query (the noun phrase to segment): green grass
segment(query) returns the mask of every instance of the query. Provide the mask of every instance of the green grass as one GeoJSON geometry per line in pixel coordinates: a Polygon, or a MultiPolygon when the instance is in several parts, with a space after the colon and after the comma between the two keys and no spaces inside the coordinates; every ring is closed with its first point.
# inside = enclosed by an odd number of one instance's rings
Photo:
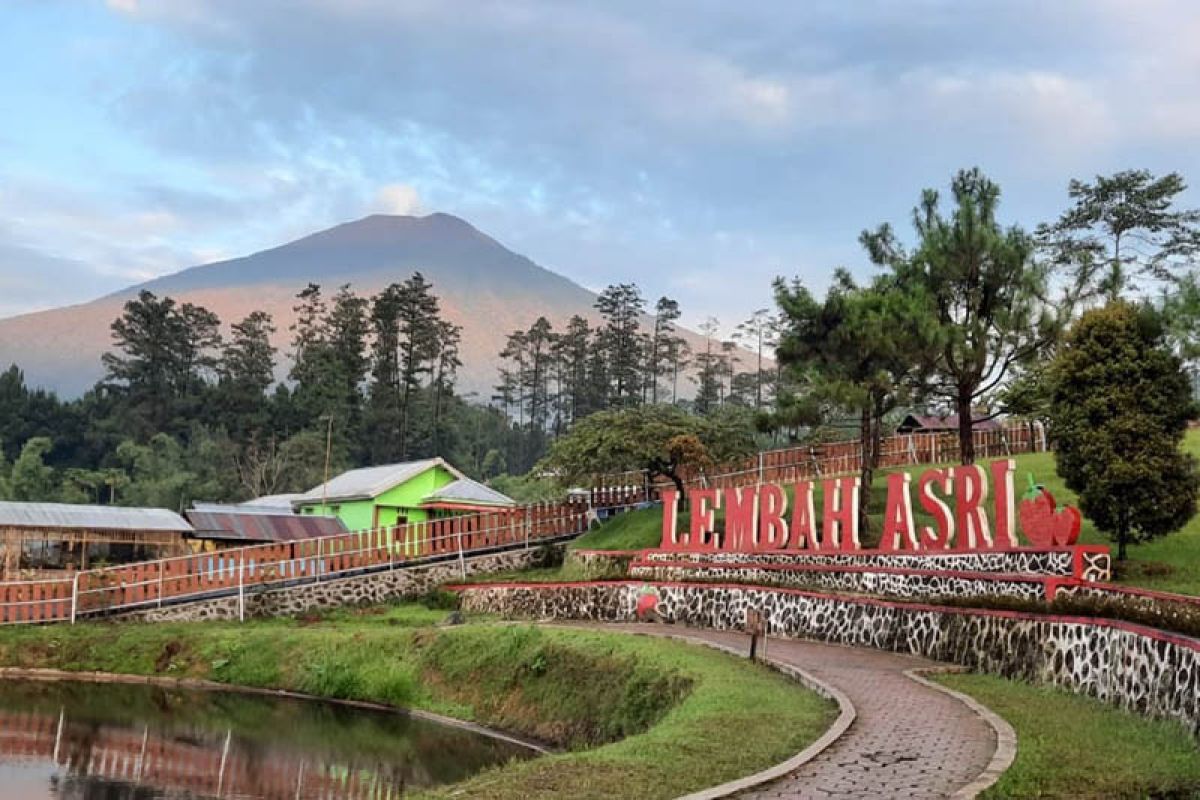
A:
{"type": "Polygon", "coordinates": [[[534,798],[545,797],[673,797],[760,770],[797,752],[823,732],[836,714],[832,704],[764,667],[708,649],[667,640],[596,631],[554,629],[471,620],[464,626],[429,628],[447,612],[416,605],[402,606],[343,611],[302,620],[268,620],[243,623],[105,624],[0,629],[0,665],[205,679],[231,684],[302,691],[322,696],[375,701],[424,709],[510,730],[570,747],[568,752],[496,768],[430,794],[439,797],[534,798]]]}
{"type": "MultiPolygon", "coordinates": [[[[603,523],[598,527],[570,542],[569,549],[620,550],[637,550],[658,546],[661,540],[662,520],[662,512],[660,508],[647,508],[623,513],[603,523]]],[[[687,514],[681,514],[680,524],[684,526],[687,522],[687,514]]]]}
{"type": "Polygon", "coordinates": [[[1181,725],[1170,721],[1150,720],[1113,708],[1091,698],[1074,695],[1061,690],[983,675],[939,675],[938,682],[975,698],[1012,724],[1019,742],[1015,762],[982,798],[1200,798],[1200,751],[1181,725]]]}
{"type": "MultiPolygon", "coordinates": [[[[1196,515],[1182,530],[1168,536],[1130,547],[1127,564],[1118,565],[1117,581],[1135,586],[1200,596],[1200,515],[1196,515]]],[[[641,549],[658,547],[661,540],[661,509],[646,509],[620,515],[581,537],[572,544],[573,549],[641,549]]],[[[1024,490],[1026,474],[1032,472],[1037,480],[1049,490],[1060,504],[1076,504],[1077,498],[1056,474],[1053,453],[1017,455],[1016,489],[1019,495],[1024,490]]],[[[885,508],[887,471],[882,471],[873,482],[869,533],[863,537],[864,546],[873,547],[877,543],[885,508]]],[[[1094,544],[1111,544],[1085,517],[1079,542],[1094,544]]],[[[1189,431],[1184,449],[1200,458],[1200,431],[1189,431]]],[[[932,520],[921,509],[913,497],[916,525],[931,524],[932,520]]],[[[817,515],[821,514],[823,494],[818,485],[815,489],[814,505],[817,515]]],[[[687,522],[686,514],[681,514],[680,527],[685,530],[687,522]]],[[[915,475],[922,467],[904,467],[915,475]]]]}

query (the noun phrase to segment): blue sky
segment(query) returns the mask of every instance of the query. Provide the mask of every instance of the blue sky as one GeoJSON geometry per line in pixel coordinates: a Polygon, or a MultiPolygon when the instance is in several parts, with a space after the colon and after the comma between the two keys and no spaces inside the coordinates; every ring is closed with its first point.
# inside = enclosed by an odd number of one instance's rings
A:
{"type": "Polygon", "coordinates": [[[834,266],[869,271],[855,240],[860,230],[886,220],[906,231],[908,216],[922,186],[942,187],[956,168],[979,165],[1004,187],[1003,217],[1030,227],[1062,211],[1067,180],[1136,166],[1200,178],[1200,4],[1179,0],[808,2],[486,0],[5,0],[0,18],[0,315],[73,302],[186,266],[261,249],[370,212],[459,214],[514,249],[592,288],[635,280],[649,296],[674,295],[693,324],[711,313],[730,326],[769,300],[772,277],[798,275],[821,289],[834,266]]]}

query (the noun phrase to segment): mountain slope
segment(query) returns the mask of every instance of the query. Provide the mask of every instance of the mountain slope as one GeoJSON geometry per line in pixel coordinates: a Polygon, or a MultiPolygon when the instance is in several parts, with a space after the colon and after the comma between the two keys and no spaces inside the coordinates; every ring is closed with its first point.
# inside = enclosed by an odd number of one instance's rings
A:
{"type": "Polygon", "coordinates": [[[282,361],[286,359],[296,293],[310,281],[321,284],[328,295],[347,282],[360,294],[371,294],[420,270],[433,285],[446,317],[463,327],[461,390],[488,396],[495,381],[497,356],[509,331],[529,326],[539,315],[546,315],[558,329],[573,313],[594,317],[594,293],[508,249],[459,218],[443,213],[423,217],[371,216],[321,231],[284,245],[243,257],[190,268],[90,302],[0,320],[0,367],[17,362],[31,384],[55,389],[68,398],[82,393],[101,376],[100,355],[112,346],[109,325],[121,312],[123,304],[142,289],[205,306],[218,314],[226,326],[259,308],[272,314],[277,328],[275,340],[282,361]]]}

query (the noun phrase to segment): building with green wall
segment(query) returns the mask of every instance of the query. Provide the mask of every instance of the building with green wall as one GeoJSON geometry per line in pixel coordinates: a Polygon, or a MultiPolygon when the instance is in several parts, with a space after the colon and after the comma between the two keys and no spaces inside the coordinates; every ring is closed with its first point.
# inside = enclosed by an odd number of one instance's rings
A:
{"type": "Polygon", "coordinates": [[[292,502],[300,514],[332,515],[339,517],[350,531],[387,527],[458,514],[495,510],[515,506],[512,499],[469,478],[440,458],[350,470],[305,493],[292,502]]]}

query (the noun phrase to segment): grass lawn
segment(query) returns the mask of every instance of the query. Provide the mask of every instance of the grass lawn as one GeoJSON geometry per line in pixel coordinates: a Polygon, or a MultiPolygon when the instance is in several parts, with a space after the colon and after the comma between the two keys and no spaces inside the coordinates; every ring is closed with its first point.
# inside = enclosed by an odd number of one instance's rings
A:
{"type": "Polygon", "coordinates": [[[764,667],[701,647],[650,637],[500,624],[481,619],[456,627],[431,627],[448,613],[413,604],[362,610],[344,610],[318,619],[253,621],[245,623],[107,624],[0,628],[0,665],[208,679],[230,684],[294,690],[322,696],[375,701],[429,710],[547,740],[568,748],[567,752],[503,766],[429,793],[438,797],[537,798],[674,797],[763,769],[801,750],[827,728],[836,714],[833,704],[764,667]]]}
{"type": "Polygon", "coordinates": [[[995,786],[980,797],[988,798],[1200,798],[1200,751],[1181,725],[1168,721],[1149,720],[1108,706],[1099,701],[1058,690],[985,675],[939,675],[938,682],[972,696],[1009,722],[1018,736],[1017,758],[995,786]]]}
{"type": "MultiPolygon", "coordinates": [[[[1118,565],[1118,582],[1160,590],[1200,595],[1200,515],[1196,515],[1181,531],[1150,542],[1130,546],[1128,564],[1118,565]]],[[[574,541],[571,548],[620,550],[657,547],[661,539],[661,509],[647,509],[623,514],[574,541]]],[[[1075,504],[1076,497],[1055,473],[1053,453],[1036,453],[1017,456],[1016,490],[1019,496],[1025,490],[1026,474],[1032,472],[1038,482],[1045,486],[1060,504],[1075,504]]],[[[881,472],[873,482],[870,530],[874,535],[864,535],[864,546],[874,546],[881,528],[886,498],[886,472],[881,472]]],[[[1085,517],[1080,538],[1080,543],[1111,544],[1085,517]]],[[[1189,431],[1184,449],[1200,458],[1200,431],[1189,431]]],[[[918,525],[931,523],[930,517],[924,515],[914,497],[914,510],[918,525]]],[[[816,487],[814,505],[819,517],[822,507],[822,491],[816,487]]],[[[680,529],[686,528],[686,514],[681,514],[680,529]]],[[[908,467],[909,472],[918,473],[921,467],[908,467]]]]}

